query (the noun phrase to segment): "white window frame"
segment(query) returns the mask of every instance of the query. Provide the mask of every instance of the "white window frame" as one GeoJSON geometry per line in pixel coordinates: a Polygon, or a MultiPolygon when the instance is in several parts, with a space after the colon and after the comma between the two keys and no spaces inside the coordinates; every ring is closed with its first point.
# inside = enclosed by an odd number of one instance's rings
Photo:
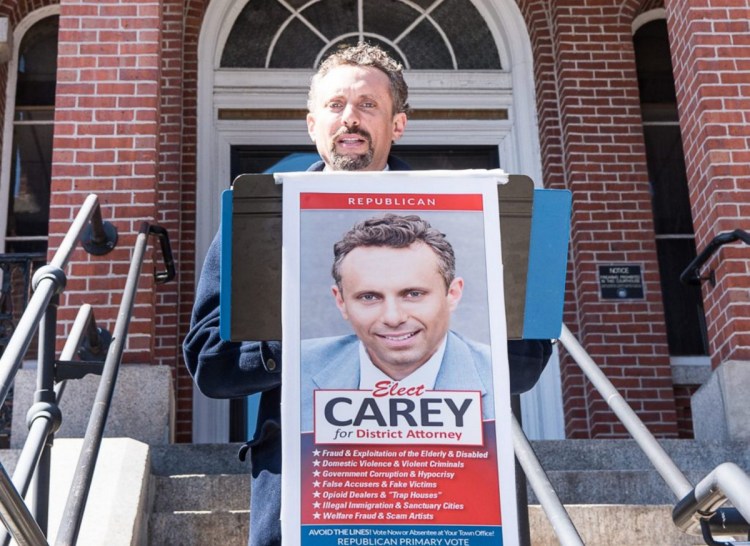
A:
{"type": "MultiPolygon", "coordinates": [[[[0,161],[0,253],[5,253],[7,228],[12,159],[14,127],[19,50],[24,36],[35,24],[50,16],[59,15],[60,11],[59,5],[52,5],[33,11],[17,24],[13,32],[12,47],[12,55],[8,64],[6,94],[6,105],[3,132],[3,142],[2,157],[0,161]]],[[[39,240],[39,237],[30,237],[29,240],[39,240]]],[[[43,122],[52,125],[55,121],[43,122]]]]}

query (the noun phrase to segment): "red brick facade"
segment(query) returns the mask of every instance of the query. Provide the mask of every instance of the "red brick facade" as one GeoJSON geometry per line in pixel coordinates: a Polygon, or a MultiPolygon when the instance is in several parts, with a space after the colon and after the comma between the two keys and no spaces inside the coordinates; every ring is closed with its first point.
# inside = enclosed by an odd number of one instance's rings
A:
{"type": "MultiPolygon", "coordinates": [[[[50,248],[55,249],[78,206],[89,192],[99,193],[105,214],[119,229],[120,244],[105,261],[77,252],[68,272],[70,280],[59,315],[67,329],[81,302],[95,304],[97,319],[112,329],[134,240],[141,221],[156,222],[169,230],[178,273],[177,281],[157,287],[150,274],[159,264],[158,253],[150,253],[143,272],[127,348],[126,362],[171,366],[177,391],[177,441],[191,440],[192,382],[182,362],[180,343],[188,328],[195,281],[198,37],[209,0],[61,0],[58,87],[55,121],[50,248]]],[[[661,6],[659,2],[631,0],[517,0],[531,37],[544,185],[573,192],[572,232],[565,322],[653,432],[663,437],[677,437],[678,424],[664,321],[632,39],[632,24],[638,13],[661,6]],[[596,267],[611,263],[639,263],[644,274],[645,299],[622,302],[600,299],[596,267]]],[[[745,82],[750,61],[750,8],[745,0],[666,1],[698,249],[720,232],[750,226],[749,154],[750,86],[745,82]]],[[[750,359],[750,261],[747,249],[731,246],[712,260],[720,284],[704,291],[713,365],[732,359],[750,359]]],[[[567,437],[621,437],[623,429],[571,360],[563,359],[562,382],[567,437]]],[[[0,15],[8,15],[12,27],[29,12],[50,2],[1,1],[0,15]]],[[[5,66],[0,71],[0,85],[6,81],[5,66]]]]}
{"type": "MultiPolygon", "coordinates": [[[[119,302],[117,292],[122,290],[136,234],[142,221],[154,221],[157,204],[157,177],[160,171],[158,145],[160,100],[159,63],[161,44],[161,10],[158,2],[114,2],[102,4],[71,1],[61,3],[51,200],[50,247],[56,249],[77,208],[88,193],[99,193],[105,216],[118,227],[120,240],[115,250],[104,260],[79,252],[72,260],[68,274],[71,280],[61,302],[60,318],[64,323],[72,321],[80,303],[89,302],[96,306],[97,319],[110,322],[116,317],[119,302]]],[[[154,326],[156,295],[151,277],[143,274],[128,338],[126,362],[152,362],[154,350],[154,326]]],[[[148,262],[146,272],[154,267],[148,262]]]]}
{"type": "MultiPolygon", "coordinates": [[[[521,3],[535,51],[537,96],[545,183],[554,188],[565,188],[573,193],[573,206],[570,273],[564,321],[653,432],[666,436],[676,435],[676,418],[656,256],[631,29],[637,6],[614,2],[530,2],[521,3]],[[641,263],[646,297],[641,301],[603,301],[599,296],[597,266],[609,263],[641,263]]],[[[611,437],[623,434],[612,413],[571,361],[564,360],[562,382],[567,437],[611,437]]]]}
{"type": "MultiPolygon", "coordinates": [[[[683,138],[695,227],[697,247],[702,249],[717,235],[737,229],[750,230],[750,125],[750,88],[747,77],[750,66],[750,3],[743,1],[688,0],[684,1],[666,1],[667,19],[673,46],[674,69],[683,138]]],[[[717,287],[705,282],[703,291],[713,367],[729,360],[750,360],[750,265],[747,246],[728,245],[718,252],[704,270],[716,269],[717,287]]]]}

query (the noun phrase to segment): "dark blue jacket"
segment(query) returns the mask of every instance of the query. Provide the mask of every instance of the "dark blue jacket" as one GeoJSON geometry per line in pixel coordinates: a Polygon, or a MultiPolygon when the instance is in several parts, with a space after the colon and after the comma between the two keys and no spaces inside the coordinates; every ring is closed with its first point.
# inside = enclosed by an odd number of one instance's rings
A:
{"type": "MultiPolygon", "coordinates": [[[[261,392],[256,434],[240,453],[243,459],[249,447],[251,463],[250,546],[271,546],[281,544],[280,511],[281,459],[280,403],[281,342],[228,342],[221,339],[219,333],[219,298],[221,251],[220,231],[211,244],[202,269],[191,320],[191,327],[183,346],[187,366],[196,384],[202,393],[213,398],[234,398],[261,392]]],[[[511,388],[514,393],[524,392],[535,384],[550,355],[551,350],[550,341],[510,341],[509,346],[511,388]]],[[[410,170],[405,163],[392,156],[388,160],[390,170],[410,170]]],[[[323,171],[323,161],[310,166],[311,171],[323,171]]]]}

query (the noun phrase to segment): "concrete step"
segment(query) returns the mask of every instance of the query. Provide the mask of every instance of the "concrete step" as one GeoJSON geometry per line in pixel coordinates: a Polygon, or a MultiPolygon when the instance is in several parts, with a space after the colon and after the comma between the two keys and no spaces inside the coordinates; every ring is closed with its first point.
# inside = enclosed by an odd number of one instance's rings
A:
{"type": "MultiPolygon", "coordinates": [[[[547,471],[560,470],[635,470],[642,469],[651,470],[653,466],[634,440],[554,440],[532,441],[532,446],[538,457],[547,471]]],[[[750,451],[744,443],[725,443],[703,442],[692,440],[662,440],[658,442],[680,469],[684,471],[694,470],[703,471],[710,471],[720,463],[730,461],[738,464],[741,468],[750,469],[750,451]]]]}
{"type": "MultiPolygon", "coordinates": [[[[678,500],[671,491],[657,472],[645,470],[575,470],[561,471],[547,471],[548,477],[561,501],[567,504],[626,504],[637,505],[674,504],[678,500]]],[[[694,471],[685,476],[693,483],[704,476],[694,471]]],[[[534,503],[538,502],[532,490],[529,487],[529,502],[534,503]]]]}
{"type": "Polygon", "coordinates": [[[184,474],[167,476],[151,476],[155,486],[152,512],[207,511],[247,511],[249,506],[250,484],[250,478],[248,474],[184,474]]]}
{"type": "Polygon", "coordinates": [[[247,511],[206,511],[202,512],[194,512],[152,513],[149,523],[149,536],[148,545],[153,546],[208,546],[212,545],[231,546],[246,546],[249,528],[249,516],[247,511]]]}
{"type": "MultiPolygon", "coordinates": [[[[671,522],[671,506],[663,505],[565,505],[568,513],[584,543],[591,546],[683,546],[706,545],[700,537],[687,535],[679,531],[671,522]]],[[[531,505],[529,509],[529,523],[532,546],[554,546],[560,544],[545,514],[539,505],[531,505]]]]}
{"type": "MultiPolygon", "coordinates": [[[[595,505],[566,505],[567,509],[579,533],[585,544],[599,546],[691,546],[705,543],[699,537],[686,535],[677,530],[670,522],[671,506],[595,505]]],[[[206,511],[202,512],[182,512],[153,514],[150,521],[149,544],[155,546],[187,546],[217,544],[224,546],[245,546],[249,529],[247,512],[206,511]]],[[[560,543],[539,504],[529,508],[529,520],[532,546],[553,546],[560,543]]]]}
{"type": "Polygon", "coordinates": [[[199,545],[246,546],[249,526],[250,465],[238,459],[239,444],[177,444],[165,446],[153,446],[151,452],[153,502],[149,519],[148,544],[155,546],[195,546],[199,545]]]}
{"type": "MultiPolygon", "coordinates": [[[[647,458],[633,440],[570,440],[532,442],[532,446],[562,502],[573,504],[622,504],[639,505],[674,504],[677,500],[672,492],[647,458]]],[[[719,444],[699,442],[690,440],[664,440],[660,444],[691,483],[697,483],[722,462],[734,462],[750,474],[750,451],[745,444],[719,444]]],[[[530,502],[536,502],[536,496],[530,491],[530,502]]]]}
{"type": "MultiPolygon", "coordinates": [[[[97,463],[92,479],[85,510],[78,535],[77,544],[105,544],[109,546],[129,546],[142,543],[147,534],[144,515],[148,502],[150,471],[148,446],[135,440],[124,438],[105,438],[100,445],[97,463]]],[[[83,443],[81,439],[56,438],[51,452],[51,468],[48,537],[51,545],[55,543],[83,443]]],[[[2,450],[0,454],[0,460],[9,475],[13,474],[21,450],[2,450]]]]}
{"type": "Polygon", "coordinates": [[[2,449],[0,452],[0,462],[8,475],[12,476],[16,466],[18,459],[20,455],[21,451],[20,449],[2,449]]]}
{"type": "MultiPolygon", "coordinates": [[[[672,523],[671,512],[675,499],[648,460],[632,440],[532,441],[533,447],[586,544],[601,546],[672,546],[703,544],[701,538],[686,535],[677,530],[672,523]]],[[[246,544],[249,512],[249,466],[237,459],[238,444],[222,445],[177,445],[152,448],[152,481],[154,485],[154,501],[149,523],[149,543],[155,545],[246,544]]],[[[660,442],[689,479],[695,483],[722,462],[731,461],[750,472],[750,451],[747,446],[708,444],[691,441],[677,440],[660,442]]],[[[530,490],[530,524],[533,546],[559,544],[543,511],[530,490]]]]}
{"type": "Polygon", "coordinates": [[[151,446],[151,462],[152,474],[160,476],[186,474],[249,474],[249,462],[240,461],[238,455],[242,443],[231,443],[227,444],[176,444],[151,446]]]}

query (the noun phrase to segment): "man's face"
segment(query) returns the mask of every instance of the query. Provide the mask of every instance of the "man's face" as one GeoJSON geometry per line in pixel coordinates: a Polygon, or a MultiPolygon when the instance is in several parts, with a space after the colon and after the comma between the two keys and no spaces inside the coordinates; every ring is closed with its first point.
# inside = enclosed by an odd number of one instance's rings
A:
{"type": "Polygon", "coordinates": [[[343,65],[334,68],[318,81],[313,90],[311,111],[307,116],[308,132],[315,143],[318,152],[328,167],[335,170],[384,170],[391,144],[402,136],[406,122],[406,114],[394,114],[389,80],[387,75],[377,68],[343,65]]]}
{"type": "Polygon", "coordinates": [[[350,252],[341,263],[341,289],[333,286],[333,293],[342,316],[350,322],[356,334],[364,344],[373,363],[393,379],[400,380],[412,373],[433,355],[449,329],[450,316],[460,300],[464,281],[456,277],[446,291],[445,282],[438,269],[438,256],[428,245],[419,242],[405,248],[375,247],[359,247],[350,252]]]}

